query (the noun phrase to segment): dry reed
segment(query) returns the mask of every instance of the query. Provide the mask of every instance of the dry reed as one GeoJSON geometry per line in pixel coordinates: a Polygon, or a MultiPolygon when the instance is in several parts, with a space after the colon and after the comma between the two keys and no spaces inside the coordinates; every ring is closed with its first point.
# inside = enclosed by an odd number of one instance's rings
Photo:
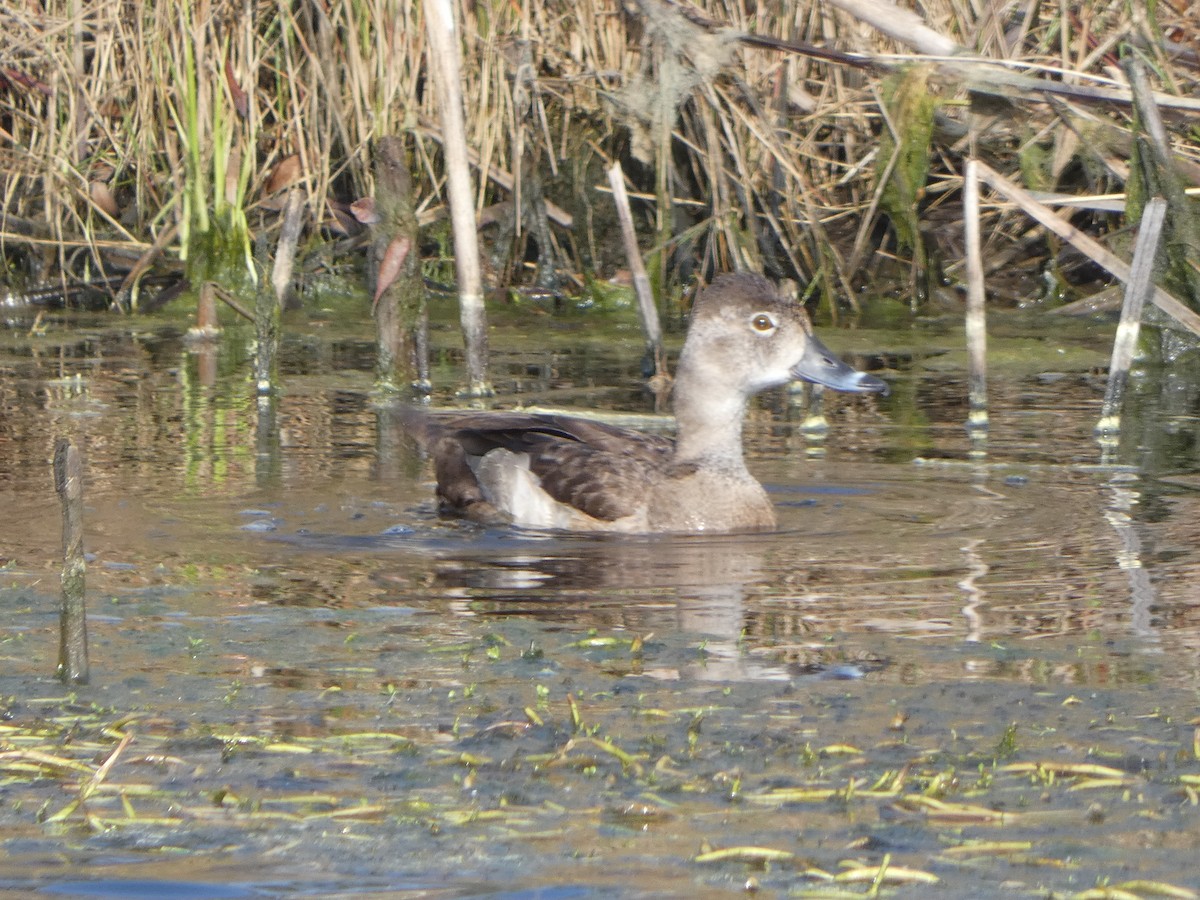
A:
{"type": "MultiPolygon", "coordinates": [[[[827,2],[746,4],[701,0],[689,16],[662,0],[459,1],[468,140],[483,172],[506,173],[508,186],[478,177],[477,209],[512,200],[512,229],[500,233],[500,283],[527,281],[528,196],[543,197],[574,215],[574,225],[551,236],[569,277],[609,276],[622,260],[607,198],[596,196],[606,168],[619,159],[634,182],[648,244],[682,267],[754,267],[807,282],[834,303],[898,253],[903,261],[929,243],[932,270],[941,257],[957,257],[959,170],[969,146],[1038,188],[1103,193],[1122,190],[1129,167],[1129,109],[1011,91],[1011,97],[989,104],[900,44],[827,2]],[[865,54],[886,65],[929,66],[929,96],[935,111],[924,168],[903,172],[914,184],[916,215],[900,223],[885,197],[898,163],[880,151],[880,137],[894,128],[879,72],[738,42],[741,33],[865,54]]],[[[0,11],[0,281],[13,290],[128,271],[138,257],[161,248],[160,269],[186,258],[193,280],[249,270],[250,237],[277,227],[285,189],[299,185],[310,198],[309,247],[348,228],[345,205],[371,193],[370,141],[388,134],[413,134],[419,208],[426,222],[440,212],[444,178],[426,65],[422,7],[411,0],[331,0],[326,4],[202,0],[181,6],[100,0],[19,0],[0,11]]],[[[1179,2],[1141,5],[1109,0],[1068,5],[1035,0],[1004,6],[937,0],[920,6],[926,25],[977,55],[1065,85],[1121,83],[1117,57],[1135,52],[1148,61],[1160,91],[1186,97],[1200,82],[1196,9],[1179,2]]],[[[1186,173],[1200,172],[1200,137],[1191,119],[1170,121],[1172,148],[1186,173]]],[[[988,253],[1023,238],[1024,222],[992,209],[988,253]]],[[[1083,213],[1083,227],[1102,232],[1120,223],[1110,213],[1083,213]]]]}

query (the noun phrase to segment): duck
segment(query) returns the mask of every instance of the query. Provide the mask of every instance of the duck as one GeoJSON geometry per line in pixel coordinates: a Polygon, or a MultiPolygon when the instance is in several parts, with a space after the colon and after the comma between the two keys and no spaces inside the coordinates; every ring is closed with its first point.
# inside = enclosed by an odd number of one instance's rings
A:
{"type": "Polygon", "coordinates": [[[778,526],[775,511],[762,484],[746,469],[743,448],[743,423],[751,397],[798,379],[846,392],[887,394],[887,382],[845,364],[816,337],[803,307],[785,296],[765,277],[751,273],[726,273],[697,291],[675,373],[672,401],[676,427],[673,438],[570,415],[513,411],[429,412],[410,410],[407,425],[434,460],[437,499],[446,513],[489,525],[504,524],[527,529],[638,534],[749,532],[771,530],[778,526]]]}

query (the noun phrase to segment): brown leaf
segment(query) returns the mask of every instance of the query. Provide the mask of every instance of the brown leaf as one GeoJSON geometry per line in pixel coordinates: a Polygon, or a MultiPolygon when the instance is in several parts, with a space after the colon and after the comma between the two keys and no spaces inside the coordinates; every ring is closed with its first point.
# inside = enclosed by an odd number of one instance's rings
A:
{"type": "Polygon", "coordinates": [[[389,244],[380,263],[377,275],[377,284],[373,304],[373,309],[377,306],[380,298],[385,291],[398,278],[405,260],[411,248],[411,241],[407,235],[397,235],[389,244]]]}
{"type": "Polygon", "coordinates": [[[0,68],[0,78],[29,89],[35,90],[46,96],[54,95],[54,89],[44,82],[21,70],[8,67],[0,68]]]}
{"type": "Polygon", "coordinates": [[[267,182],[265,190],[267,194],[273,194],[296,183],[302,176],[301,160],[298,154],[292,154],[282,159],[274,168],[267,182]]]}
{"type": "Polygon", "coordinates": [[[356,200],[350,204],[350,211],[358,222],[365,225],[372,225],[377,224],[382,220],[375,207],[375,201],[373,197],[366,197],[356,200]]]}
{"type": "Polygon", "coordinates": [[[230,59],[227,57],[225,63],[225,74],[235,109],[240,117],[244,119],[248,118],[249,112],[249,99],[247,93],[242,90],[235,77],[230,59]]]}
{"type": "Polygon", "coordinates": [[[120,208],[109,185],[102,181],[90,181],[89,187],[90,196],[93,204],[99,209],[110,216],[115,217],[119,214],[120,208]]]}

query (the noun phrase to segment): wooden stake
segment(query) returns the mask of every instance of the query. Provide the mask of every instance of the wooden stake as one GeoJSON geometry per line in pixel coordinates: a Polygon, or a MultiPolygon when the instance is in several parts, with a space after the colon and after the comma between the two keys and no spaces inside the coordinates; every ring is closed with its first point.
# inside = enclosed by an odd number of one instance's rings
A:
{"type": "Polygon", "coordinates": [[[69,684],[86,684],[90,678],[86,617],[85,584],[86,564],[83,549],[83,488],[82,467],[77,449],[68,438],[56,439],[53,465],[55,485],[61,501],[63,518],[63,548],[64,562],[61,578],[60,646],[57,668],[57,677],[69,684]]]}
{"type": "Polygon", "coordinates": [[[1136,347],[1144,304],[1153,287],[1154,266],[1167,207],[1167,201],[1157,196],[1145,206],[1136,242],[1130,276],[1127,282],[1119,325],[1114,342],[1105,397],[1102,408],[1102,414],[1095,430],[1098,435],[1111,436],[1119,433],[1121,407],[1130,368],[1136,347]]]}

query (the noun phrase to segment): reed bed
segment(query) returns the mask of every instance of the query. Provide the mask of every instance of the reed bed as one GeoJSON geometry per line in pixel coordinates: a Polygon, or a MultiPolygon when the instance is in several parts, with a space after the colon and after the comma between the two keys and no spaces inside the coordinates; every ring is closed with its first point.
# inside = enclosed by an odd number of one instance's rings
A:
{"type": "MultiPolygon", "coordinates": [[[[1107,0],[1067,5],[1042,0],[997,4],[934,0],[918,7],[930,35],[998,65],[991,87],[948,73],[917,37],[892,36],[828,2],[746,4],[706,0],[684,7],[660,0],[459,0],[469,150],[477,164],[477,207],[488,232],[494,284],[530,284],[553,266],[575,289],[624,265],[604,172],[618,160],[627,174],[659,286],[681,273],[748,266],[801,281],[837,311],[875,274],[910,270],[916,298],[960,260],[962,159],[973,152],[1037,190],[1104,195],[1123,192],[1137,159],[1130,106],[1042,92],[1008,80],[1012,73],[1072,88],[1121,87],[1120,57],[1142,57],[1161,96],[1192,97],[1200,83],[1200,12],[1186,2],[1141,3],[1107,0]],[[852,55],[835,61],[762,43],[796,42],[852,55]],[[549,207],[551,229],[537,227],[549,207]]],[[[246,0],[160,4],[98,0],[19,0],[0,11],[0,281],[17,294],[47,284],[107,278],[115,300],[124,302],[132,271],[168,271],[248,290],[253,281],[255,240],[274,241],[286,188],[300,186],[310,201],[300,275],[356,258],[340,240],[357,229],[348,206],[372,193],[371,141],[394,133],[409,137],[418,211],[427,227],[442,217],[443,170],[420,4],[407,0],[346,0],[293,4],[246,0]]],[[[1025,218],[992,206],[985,252],[1000,265],[1053,260],[1057,247],[1032,234],[1025,218]]],[[[1200,182],[1200,135],[1195,112],[1167,110],[1172,151],[1190,185],[1200,182]]],[[[1100,208],[1080,212],[1075,223],[1100,233],[1123,228],[1123,215],[1100,208]]]]}

